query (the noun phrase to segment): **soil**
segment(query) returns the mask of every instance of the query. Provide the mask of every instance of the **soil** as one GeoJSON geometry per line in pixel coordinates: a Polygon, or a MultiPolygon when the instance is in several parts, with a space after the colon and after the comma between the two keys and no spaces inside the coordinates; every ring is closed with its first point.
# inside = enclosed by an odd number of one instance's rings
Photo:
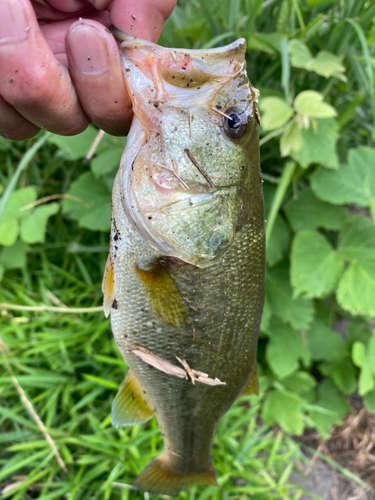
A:
{"type": "MultiPolygon", "coordinates": [[[[342,424],[334,426],[331,432],[331,437],[326,441],[318,434],[309,430],[299,441],[303,445],[317,451],[309,457],[315,465],[306,469],[299,467],[303,476],[296,474],[291,478],[294,482],[301,485],[311,492],[325,500],[375,500],[375,414],[369,412],[363,407],[361,399],[357,397],[351,401],[352,411],[344,420],[342,424]],[[367,484],[368,488],[363,487],[340,472],[334,467],[319,459],[320,453],[332,459],[367,484]]],[[[299,500],[307,500],[313,497],[304,494],[299,500]]]]}

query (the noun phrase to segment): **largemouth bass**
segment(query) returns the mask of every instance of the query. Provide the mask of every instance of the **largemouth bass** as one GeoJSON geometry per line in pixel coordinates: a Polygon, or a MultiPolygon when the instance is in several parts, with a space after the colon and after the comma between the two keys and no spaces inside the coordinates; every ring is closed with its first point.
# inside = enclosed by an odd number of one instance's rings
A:
{"type": "Polygon", "coordinates": [[[112,421],[115,426],[139,424],[156,415],[164,440],[164,452],[141,472],[134,484],[142,491],[173,494],[196,484],[216,485],[215,474],[211,462],[212,442],[219,419],[243,391],[257,393],[256,355],[257,339],[263,304],[265,267],[264,248],[264,216],[259,158],[257,91],[250,84],[245,71],[245,39],[240,39],[225,47],[208,50],[169,49],[113,31],[120,45],[124,78],[133,105],[134,117],[119,171],[114,183],[112,226],[110,248],[103,284],[105,314],[109,314],[116,343],[129,368],[112,406],[112,421]]]}

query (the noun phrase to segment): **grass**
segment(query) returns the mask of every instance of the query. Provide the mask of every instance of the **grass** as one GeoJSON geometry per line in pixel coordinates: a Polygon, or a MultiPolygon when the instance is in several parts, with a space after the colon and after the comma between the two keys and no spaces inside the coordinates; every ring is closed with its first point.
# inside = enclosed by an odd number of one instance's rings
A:
{"type": "MultiPolygon", "coordinates": [[[[17,312],[2,309],[1,336],[3,347],[1,351],[3,368],[0,387],[2,403],[0,407],[1,448],[0,455],[0,483],[5,490],[2,497],[17,500],[29,498],[48,499],[135,499],[143,496],[128,487],[140,471],[162,450],[162,440],[155,419],[146,425],[117,430],[111,426],[109,414],[112,401],[127,369],[118,352],[107,321],[102,316],[43,313],[21,315],[17,312]],[[44,423],[67,469],[66,474],[56,459],[56,454],[29,410],[29,406],[21,399],[15,383],[15,377],[23,389],[26,397],[44,423]],[[11,367],[14,377],[7,371],[7,362],[11,367]]],[[[251,497],[258,499],[298,499],[302,492],[300,487],[293,487],[289,480],[290,471],[297,468],[292,464],[299,456],[297,445],[289,437],[257,423],[257,404],[249,405],[249,396],[238,401],[220,422],[214,445],[213,456],[220,488],[196,488],[175,497],[181,499],[238,499],[251,497]]],[[[8,294],[8,300],[15,300],[17,296],[8,294]]]]}

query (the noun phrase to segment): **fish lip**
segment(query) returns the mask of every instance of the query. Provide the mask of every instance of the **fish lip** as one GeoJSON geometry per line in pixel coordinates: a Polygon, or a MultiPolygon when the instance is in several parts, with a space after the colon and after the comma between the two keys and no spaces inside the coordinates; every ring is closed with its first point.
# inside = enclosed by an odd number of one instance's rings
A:
{"type": "MultiPolygon", "coordinates": [[[[246,53],[246,38],[240,38],[222,47],[206,49],[192,49],[170,48],[170,51],[182,53],[188,53],[193,56],[204,53],[229,55],[240,52],[246,53]]],[[[108,28],[118,43],[120,43],[122,47],[129,47],[136,44],[138,46],[158,46],[158,44],[139,38],[127,35],[112,25],[108,28]]]]}

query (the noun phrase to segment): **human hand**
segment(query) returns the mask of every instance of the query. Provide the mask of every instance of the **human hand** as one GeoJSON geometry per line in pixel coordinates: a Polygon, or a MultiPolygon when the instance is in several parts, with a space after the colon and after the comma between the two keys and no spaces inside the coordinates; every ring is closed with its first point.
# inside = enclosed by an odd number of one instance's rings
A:
{"type": "Polygon", "coordinates": [[[73,135],[82,132],[90,122],[114,135],[126,135],[132,116],[131,103],[123,81],[118,45],[107,28],[112,24],[129,35],[157,42],[164,22],[173,10],[177,0],[0,0],[0,135],[12,140],[22,140],[35,136],[41,128],[62,135],[73,135]]]}

